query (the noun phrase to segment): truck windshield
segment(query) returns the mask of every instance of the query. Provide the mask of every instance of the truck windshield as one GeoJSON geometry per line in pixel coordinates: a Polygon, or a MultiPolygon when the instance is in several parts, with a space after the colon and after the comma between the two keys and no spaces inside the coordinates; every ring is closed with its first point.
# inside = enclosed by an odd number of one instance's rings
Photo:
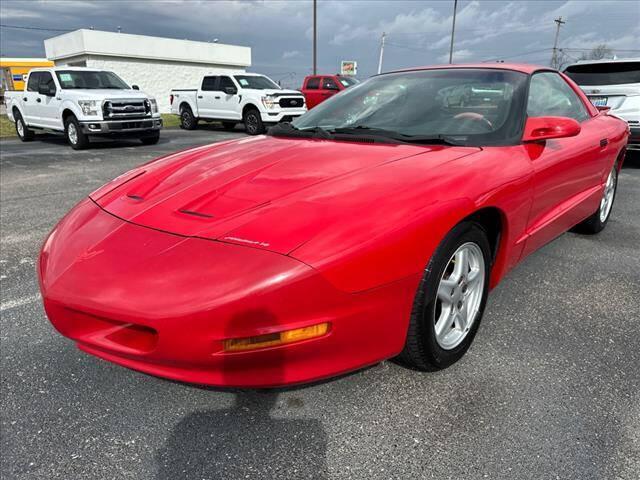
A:
{"type": "Polygon", "coordinates": [[[62,70],[55,73],[62,89],[129,89],[129,86],[113,72],[105,71],[62,70]]]}
{"type": "Polygon", "coordinates": [[[348,87],[352,86],[358,83],[358,80],[351,77],[342,76],[338,77],[339,81],[344,85],[342,86],[348,87]]]}
{"type": "Polygon", "coordinates": [[[583,64],[574,65],[567,68],[564,73],[580,86],[607,85],[615,85],[635,83],[640,83],[640,61],[634,62],[617,62],[605,63],[583,64]]]}
{"type": "Polygon", "coordinates": [[[280,89],[281,87],[267,77],[263,76],[255,75],[236,75],[234,77],[241,87],[247,89],[265,90],[266,89],[280,89]]]}
{"type": "Polygon", "coordinates": [[[380,134],[385,131],[409,140],[422,138],[447,137],[453,142],[463,145],[493,145],[516,144],[520,139],[524,117],[525,91],[528,78],[526,74],[509,70],[470,68],[447,68],[394,73],[376,76],[349,88],[327,100],[292,122],[294,128],[301,131],[319,129],[323,131],[362,135],[368,132],[380,134]]]}

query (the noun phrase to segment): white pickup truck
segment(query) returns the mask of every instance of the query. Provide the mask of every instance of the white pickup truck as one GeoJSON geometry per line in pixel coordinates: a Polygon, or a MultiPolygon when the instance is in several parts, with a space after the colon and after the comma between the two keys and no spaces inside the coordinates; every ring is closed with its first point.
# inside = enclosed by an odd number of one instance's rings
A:
{"type": "Polygon", "coordinates": [[[5,91],[8,118],[15,123],[18,136],[23,141],[33,140],[36,129],[63,133],[72,149],[82,149],[89,146],[89,136],[98,135],[139,138],[144,144],[158,143],[162,122],[155,99],[140,91],[137,86],[129,86],[113,72],[79,67],[36,68],[30,71],[24,91],[5,91]]]}
{"type": "Polygon", "coordinates": [[[225,129],[232,129],[240,122],[245,123],[245,132],[253,136],[265,132],[265,127],[283,121],[290,121],[307,111],[303,94],[299,91],[282,89],[274,82],[266,76],[252,73],[229,73],[205,75],[199,89],[175,89],[171,91],[170,101],[172,113],[180,115],[181,127],[188,130],[196,129],[199,120],[212,121],[221,121],[225,129]]]}

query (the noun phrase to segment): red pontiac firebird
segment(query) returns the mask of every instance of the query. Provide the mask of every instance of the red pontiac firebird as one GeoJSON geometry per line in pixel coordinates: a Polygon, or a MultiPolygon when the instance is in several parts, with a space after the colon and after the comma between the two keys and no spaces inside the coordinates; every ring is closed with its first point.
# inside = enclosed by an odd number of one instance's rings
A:
{"type": "Polygon", "coordinates": [[[461,359],[477,332],[489,292],[520,260],[569,229],[595,234],[604,228],[610,216],[628,136],[626,123],[595,108],[572,81],[556,71],[528,65],[482,64],[411,69],[376,76],[340,93],[293,122],[272,127],[268,135],[229,141],[174,153],[131,170],[91,194],[62,219],[43,244],[38,270],[45,309],[54,326],[84,351],[126,367],[181,381],[224,386],[276,386],[324,379],[396,356],[406,365],[425,370],[442,369],[461,359]]]}

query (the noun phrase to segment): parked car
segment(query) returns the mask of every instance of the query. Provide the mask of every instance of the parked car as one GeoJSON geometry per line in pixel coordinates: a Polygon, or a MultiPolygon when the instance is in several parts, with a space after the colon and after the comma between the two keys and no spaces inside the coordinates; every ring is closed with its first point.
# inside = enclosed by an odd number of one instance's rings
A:
{"type": "Polygon", "coordinates": [[[139,90],[137,86],[130,86],[113,72],[104,70],[76,67],[33,68],[29,73],[24,91],[9,91],[5,93],[7,101],[7,116],[15,123],[17,135],[23,142],[32,140],[36,131],[47,131],[63,133],[72,149],[83,149],[89,146],[89,136],[131,137],[138,138],[145,144],[158,143],[162,122],[155,99],[139,90]]]}
{"type": "Polygon", "coordinates": [[[602,60],[594,61],[581,61],[566,68],[563,72],[574,80],[587,95],[591,102],[599,108],[610,109],[611,113],[625,120],[629,125],[631,133],[628,148],[632,150],[640,150],[640,58],[633,59],[602,60]]]}
{"type": "Polygon", "coordinates": [[[306,100],[307,106],[310,109],[341,91],[358,83],[354,77],[339,75],[312,75],[305,77],[301,91],[304,95],[306,100]]]}
{"type": "Polygon", "coordinates": [[[265,132],[266,127],[284,121],[291,121],[307,111],[303,95],[299,91],[283,89],[266,76],[253,73],[206,74],[198,89],[172,89],[170,99],[172,113],[180,115],[181,127],[188,130],[196,129],[199,120],[220,121],[226,129],[233,129],[239,123],[244,123],[246,132],[250,135],[257,135],[265,132]]]}
{"type": "Polygon", "coordinates": [[[63,218],[46,240],[37,264],[44,307],[53,325],[85,351],[112,362],[163,377],[210,385],[269,386],[312,381],[343,373],[396,356],[407,365],[424,370],[443,369],[463,357],[478,329],[489,293],[519,261],[571,228],[593,234],[604,229],[610,217],[628,135],[626,122],[597,110],[570,79],[547,68],[523,65],[479,64],[414,69],[375,76],[293,121],[276,125],[262,138],[232,140],[176,153],[135,168],[92,193],[63,218]],[[472,95],[460,95],[453,85],[472,95]]]}

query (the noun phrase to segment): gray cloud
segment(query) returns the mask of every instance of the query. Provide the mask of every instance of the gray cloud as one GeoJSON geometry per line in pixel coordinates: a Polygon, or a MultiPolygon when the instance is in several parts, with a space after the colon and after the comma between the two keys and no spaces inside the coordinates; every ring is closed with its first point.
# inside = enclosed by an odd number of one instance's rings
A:
{"type": "MultiPolygon", "coordinates": [[[[107,0],[98,2],[84,1],[54,1],[32,2],[4,0],[0,4],[2,24],[58,29],[94,28],[115,31],[119,25],[124,32],[206,41],[218,38],[220,42],[251,46],[253,51],[253,69],[287,81],[291,86],[298,85],[311,68],[311,1],[189,1],[155,0],[135,1],[107,0]]],[[[562,28],[560,46],[576,49],[587,49],[604,42],[618,50],[618,56],[640,56],[639,38],[640,8],[636,1],[516,1],[460,0],[459,4],[454,61],[479,61],[504,58],[535,63],[548,63],[555,25],[552,20],[561,14],[568,23],[562,28]]],[[[358,60],[360,76],[365,77],[376,72],[378,59],[380,36],[383,31],[388,34],[384,66],[386,70],[448,61],[449,36],[453,2],[383,1],[342,1],[318,0],[319,68],[324,72],[335,73],[342,59],[358,60]]],[[[0,55],[5,56],[44,56],[43,41],[57,32],[1,28],[0,55]]]]}

